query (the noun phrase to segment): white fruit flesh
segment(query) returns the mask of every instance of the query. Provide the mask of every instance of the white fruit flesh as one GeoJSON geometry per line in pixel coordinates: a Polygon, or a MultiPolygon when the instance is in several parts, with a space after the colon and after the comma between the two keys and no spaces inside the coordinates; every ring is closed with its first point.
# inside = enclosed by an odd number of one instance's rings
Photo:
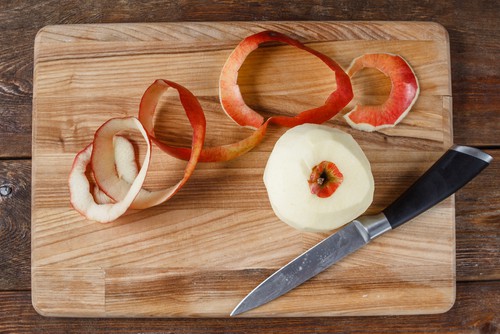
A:
{"type": "MultiPolygon", "coordinates": [[[[71,203],[74,208],[88,219],[104,223],[112,221],[123,215],[130,205],[139,191],[145,176],[145,173],[136,177],[124,199],[115,203],[107,203],[97,204],[90,192],[90,184],[85,174],[87,167],[90,162],[93,146],[94,145],[90,145],[77,155],[74,161],[72,170],[69,177],[70,199],[71,203]]],[[[99,198],[100,201],[106,202],[106,198],[99,198]]]]}
{"type": "Polygon", "coordinates": [[[139,172],[135,156],[135,152],[134,148],[132,144],[129,140],[124,137],[120,136],[115,136],[113,141],[114,147],[114,153],[116,169],[118,176],[127,182],[132,183],[137,176],[138,172],[139,172]]]}
{"type": "Polygon", "coordinates": [[[303,124],[287,131],[277,142],[269,158],[264,173],[264,181],[272,208],[277,216],[283,221],[293,227],[303,231],[328,231],[339,227],[349,222],[363,213],[370,205],[373,199],[374,187],[374,182],[369,161],[356,141],[347,133],[327,126],[311,124],[303,124]],[[326,198],[321,198],[311,193],[308,182],[313,167],[323,161],[329,161],[334,163],[343,175],[343,181],[333,194],[326,198]]]}
{"type": "MultiPolygon", "coordinates": [[[[116,172],[120,178],[131,184],[137,176],[138,172],[137,164],[135,158],[135,151],[131,142],[124,137],[120,136],[115,136],[113,141],[116,172]]],[[[114,203],[115,201],[105,194],[99,187],[95,186],[93,190],[93,195],[96,203],[101,204],[105,204],[114,203]]]]}
{"type": "MultiPolygon", "coordinates": [[[[112,119],[102,125],[96,134],[93,144],[88,146],[76,156],[69,176],[70,200],[73,207],[88,219],[104,223],[112,221],[116,219],[125,213],[141,190],[149,164],[151,149],[150,143],[146,133],[140,122],[134,118],[125,118],[121,119],[112,119]],[[115,167],[114,150],[114,137],[118,132],[129,129],[137,129],[143,136],[147,145],[147,151],[141,168],[131,184],[123,180],[117,178],[115,167]],[[120,182],[124,182],[122,196],[113,203],[97,204],[90,191],[90,184],[85,173],[88,165],[93,158],[99,158],[100,163],[94,165],[94,175],[99,175],[106,181],[118,179],[120,182]]],[[[107,200],[100,198],[104,202],[107,200]]]]}

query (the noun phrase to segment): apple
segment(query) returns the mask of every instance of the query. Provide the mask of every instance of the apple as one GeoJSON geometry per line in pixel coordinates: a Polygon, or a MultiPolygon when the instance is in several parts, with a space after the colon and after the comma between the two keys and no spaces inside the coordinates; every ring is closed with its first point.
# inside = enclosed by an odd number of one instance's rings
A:
{"type": "Polygon", "coordinates": [[[276,143],[269,157],[264,172],[263,179],[272,208],[278,218],[289,225],[300,230],[313,232],[328,231],[339,227],[349,222],[365,212],[372,202],[374,190],[374,181],[369,161],[361,148],[350,134],[328,126],[313,124],[303,124],[290,129],[282,135],[276,143]]]}

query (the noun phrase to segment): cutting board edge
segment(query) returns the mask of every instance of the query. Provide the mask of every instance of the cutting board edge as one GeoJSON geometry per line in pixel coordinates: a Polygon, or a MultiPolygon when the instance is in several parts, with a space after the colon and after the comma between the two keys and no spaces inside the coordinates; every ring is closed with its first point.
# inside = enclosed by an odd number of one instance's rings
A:
{"type": "MultiPolygon", "coordinates": [[[[151,314],[145,313],[132,313],[107,309],[108,304],[106,294],[106,270],[99,268],[52,268],[48,267],[32,268],[32,305],[37,313],[45,317],[77,317],[86,318],[90,317],[107,318],[136,318],[140,317],[157,318],[228,318],[231,310],[225,312],[199,313],[186,311],[173,314],[168,312],[151,314]],[[60,293],[56,296],[40,296],[36,285],[43,284],[43,275],[37,274],[45,272],[61,277],[67,277],[68,272],[75,271],[85,273],[88,277],[88,271],[94,272],[94,277],[86,283],[93,283],[94,293],[100,294],[103,298],[99,300],[91,300],[95,295],[86,295],[89,291],[86,287],[82,289],[73,289],[68,293],[60,293]],[[63,308],[69,304],[77,305],[72,308],[63,308]],[[84,301],[90,301],[87,305],[84,301]]],[[[251,311],[238,316],[245,318],[296,317],[330,317],[353,316],[387,316],[410,315],[437,314],[447,313],[454,305],[456,300],[456,280],[452,280],[450,285],[445,288],[448,292],[444,295],[449,298],[437,304],[416,308],[386,308],[378,309],[368,308],[364,310],[330,311],[312,312],[272,312],[265,314],[259,313],[254,315],[251,311]]]]}
{"type": "MultiPolygon", "coordinates": [[[[53,30],[56,30],[62,27],[71,29],[85,27],[137,26],[138,27],[146,27],[154,25],[165,26],[189,26],[193,27],[197,26],[225,24],[228,25],[245,25],[249,27],[257,27],[271,25],[282,26],[313,23],[323,25],[340,25],[344,26],[355,25],[377,25],[391,27],[399,26],[414,27],[427,26],[429,30],[422,32],[423,35],[407,36],[407,39],[401,38],[397,38],[400,40],[433,40],[443,42],[449,46],[449,33],[445,26],[437,22],[431,21],[392,21],[370,20],[363,21],[361,20],[338,21],[334,20],[316,21],[311,21],[303,20],[297,21],[289,20],[281,21],[269,20],[267,21],[206,21],[160,22],[156,22],[148,23],[144,22],[124,23],[102,23],[80,24],[51,24],[44,26],[38,30],[35,36],[35,62],[37,58],[37,45],[41,43],[46,36],[51,34],[53,30]]],[[[359,39],[371,40],[370,36],[366,35],[359,39]]],[[[421,33],[420,29],[414,29],[411,33],[421,33]]],[[[94,40],[86,38],[90,41],[107,41],[105,40],[94,40]]],[[[241,37],[233,37],[237,40],[241,37]]]]}
{"type": "MultiPolygon", "coordinates": [[[[37,294],[38,290],[34,284],[33,273],[32,274],[32,284],[34,287],[32,297],[34,309],[40,314],[46,316],[76,316],[87,317],[90,315],[84,315],[76,313],[66,313],[52,312],[39,303],[39,299],[37,294]]],[[[36,137],[36,101],[37,84],[35,79],[33,90],[33,141],[36,137]]],[[[36,73],[37,56],[38,48],[37,43],[40,43],[42,39],[47,27],[56,27],[63,26],[68,27],[65,25],[54,25],[52,26],[47,26],[41,29],[35,40],[35,69],[34,73],[36,73]]],[[[436,25],[442,28],[444,32],[444,36],[448,50],[448,59],[450,59],[449,54],[449,45],[448,34],[445,28],[440,24],[433,22],[415,22],[408,21],[404,22],[392,22],[395,23],[424,23],[436,25]]],[[[422,314],[441,313],[445,312],[452,307],[455,299],[455,291],[453,297],[453,301],[447,310],[448,305],[444,306],[436,312],[432,312],[400,313],[403,314],[422,314]]],[[[451,100],[451,93],[449,99],[450,103],[449,116],[449,136],[451,143],[453,140],[453,134],[451,100]]],[[[386,24],[390,22],[376,21],[322,21],[326,23],[350,23],[355,22],[374,23],[379,22],[386,24]]],[[[292,23],[296,21],[262,21],[261,24],[270,23],[277,23],[281,24],[292,23]]],[[[35,191],[35,187],[33,187],[32,194],[32,213],[35,209],[33,203],[33,199],[35,191]]],[[[387,315],[399,314],[394,312],[383,313],[377,315],[387,315]]],[[[36,163],[33,163],[32,175],[35,175],[35,168],[36,163]]],[[[34,153],[34,146],[32,146],[34,162],[35,162],[37,157],[34,153]]],[[[367,314],[357,313],[352,315],[376,315],[378,314],[367,314]]],[[[455,219],[453,219],[453,228],[455,228],[455,219]]],[[[455,213],[455,208],[453,205],[453,217],[455,213]]],[[[455,290],[456,284],[454,279],[453,284],[455,290]]],[[[346,314],[331,315],[334,316],[341,316],[346,314]]],[[[38,267],[33,267],[35,273],[38,267]]],[[[451,76],[450,79],[450,93],[451,91],[451,76]]],[[[159,23],[168,25],[173,23],[159,23]]],[[[79,24],[71,26],[85,26],[79,24]]],[[[123,317],[130,317],[130,315],[123,315],[123,317]]],[[[32,218],[32,226],[35,223],[32,218]]],[[[103,24],[96,24],[96,26],[100,26],[103,24]]],[[[243,22],[233,22],[239,24],[243,22]]],[[[306,315],[311,317],[316,315],[306,315]]],[[[250,24],[255,22],[246,22],[250,24]]],[[[137,23],[137,25],[142,25],[141,23],[137,23]]],[[[455,263],[452,265],[456,268],[455,263]]],[[[127,25],[125,23],[119,25],[127,25]]],[[[452,250],[456,250],[454,246],[452,250]]],[[[103,316],[100,314],[96,316],[103,316]]],[[[178,22],[177,24],[183,24],[178,22]]],[[[308,21],[303,21],[307,23],[308,21]]],[[[116,315],[111,316],[116,317],[116,315]]],[[[108,24],[112,25],[116,24],[108,24]]]]}

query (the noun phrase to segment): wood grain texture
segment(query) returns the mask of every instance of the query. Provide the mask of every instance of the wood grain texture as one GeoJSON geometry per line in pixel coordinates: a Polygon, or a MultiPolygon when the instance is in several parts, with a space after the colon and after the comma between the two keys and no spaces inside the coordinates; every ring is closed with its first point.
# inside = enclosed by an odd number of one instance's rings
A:
{"type": "Polygon", "coordinates": [[[130,3],[93,1],[82,3],[75,1],[60,2],[51,0],[39,1],[34,4],[29,0],[16,0],[2,3],[0,9],[0,27],[2,31],[0,38],[0,97],[4,103],[0,104],[0,128],[6,128],[9,135],[6,141],[0,141],[0,157],[30,157],[32,77],[33,41],[38,30],[50,24],[127,22],[136,22],[254,20],[381,20],[434,21],[444,25],[450,34],[453,77],[455,142],[471,145],[500,145],[500,120],[497,112],[500,101],[497,93],[500,83],[500,75],[495,56],[500,50],[496,37],[500,28],[497,20],[500,10],[494,1],[442,1],[438,3],[425,2],[409,4],[403,0],[393,1],[385,0],[373,5],[346,0],[320,3],[276,0],[263,2],[227,2],[197,1],[195,5],[184,1],[170,1],[166,4],[160,1],[143,1],[130,3]]]}
{"type": "MultiPolygon", "coordinates": [[[[500,241],[498,225],[500,214],[497,203],[500,197],[498,188],[495,182],[488,182],[494,179],[499,172],[499,164],[494,163],[456,195],[456,267],[457,281],[500,280],[500,249],[498,245],[500,241]]],[[[31,236],[30,213],[26,201],[29,201],[30,188],[27,182],[30,178],[31,164],[30,160],[11,160],[1,162],[0,179],[6,184],[13,185],[15,193],[0,202],[2,215],[1,226],[2,247],[0,247],[0,263],[2,275],[0,282],[0,290],[25,290],[30,288],[30,240],[31,236]]],[[[486,150],[496,161],[500,161],[500,153],[495,150],[486,150]]]]}
{"type": "MultiPolygon", "coordinates": [[[[449,32],[451,44],[455,141],[464,144],[495,147],[499,145],[499,68],[496,63],[496,56],[500,51],[498,18],[500,9],[495,1],[447,1],[415,2],[403,0],[386,0],[370,3],[347,0],[299,2],[283,0],[274,0],[262,2],[215,1],[143,1],[125,2],[93,1],[13,0],[0,2],[0,101],[0,128],[9,127],[9,135],[0,138],[0,155],[5,158],[31,156],[31,111],[33,52],[33,41],[38,30],[48,24],[91,23],[239,20],[410,20],[435,21],[444,25],[449,32]],[[8,111],[13,117],[4,117],[8,111]]],[[[486,300],[498,301],[496,289],[488,288],[490,281],[475,283],[459,283],[457,289],[457,301],[451,312],[439,315],[417,316],[369,317],[274,319],[183,319],[179,320],[139,319],[66,319],[40,317],[32,308],[29,292],[10,292],[0,297],[0,332],[15,333],[121,332],[126,333],[146,332],[205,333],[293,332],[310,333],[316,332],[389,333],[397,332],[484,333],[497,333],[500,321],[487,311],[486,300]]],[[[498,240],[490,236],[499,230],[490,224],[482,224],[484,217],[498,218],[498,202],[489,193],[498,188],[498,178],[491,178],[492,182],[486,185],[475,181],[456,195],[457,219],[457,280],[480,280],[482,272],[498,273],[498,250],[498,240]],[[481,198],[493,199],[490,203],[481,198]]],[[[8,249],[15,249],[24,254],[29,254],[30,234],[23,228],[13,228],[8,247],[0,247],[1,259],[10,259],[9,264],[0,270],[4,275],[0,289],[29,289],[30,258],[13,254],[8,249]],[[13,274],[20,269],[26,274],[19,275],[13,274]]],[[[22,201],[8,201],[3,219],[28,222],[31,215],[22,201]]],[[[18,170],[18,160],[6,161],[4,173],[18,170]]],[[[495,150],[489,150],[497,162],[500,158],[495,150]]],[[[30,181],[29,173],[20,177],[30,181]]],[[[491,309],[496,310],[500,306],[494,305],[491,309]]]]}
{"type": "Polygon", "coordinates": [[[0,193],[0,290],[19,289],[28,289],[30,286],[29,280],[30,276],[30,269],[29,265],[30,261],[30,203],[31,189],[30,185],[31,169],[31,162],[26,160],[0,161],[0,187],[4,187],[4,191],[0,193]]]}
{"type": "Polygon", "coordinates": [[[30,292],[0,292],[0,319],[1,329],[9,333],[66,333],[70,332],[115,333],[230,333],[366,333],[374,334],[381,333],[472,333],[491,334],[498,333],[500,326],[500,318],[497,311],[500,306],[499,290],[500,282],[466,282],[457,284],[457,302],[451,310],[445,314],[433,315],[406,316],[342,317],[247,319],[135,319],[116,319],[46,318],[39,315],[31,308],[30,292]]]}
{"type": "Polygon", "coordinates": [[[0,139],[0,157],[31,157],[31,123],[32,73],[32,63],[33,41],[32,36],[27,36],[20,33],[20,31],[3,31],[0,35],[0,102],[0,139]],[[17,43],[11,43],[11,41],[15,39],[17,43]]]}
{"type": "Polygon", "coordinates": [[[500,190],[498,178],[500,174],[500,154],[498,150],[489,150],[489,154],[493,156],[495,161],[479,176],[456,194],[456,209],[457,251],[456,255],[457,261],[457,280],[500,280],[500,190]],[[480,261],[473,260],[486,249],[491,249],[482,254],[480,261]]]}
{"type": "MultiPolygon", "coordinates": [[[[350,132],[365,150],[371,162],[377,190],[370,212],[380,211],[436,160],[452,143],[448,36],[442,27],[434,23],[348,22],[261,22],[256,22],[49,26],[39,33],[35,43],[33,148],[32,275],[33,302],[39,312],[46,315],[212,317],[226,316],[244,295],[275,270],[328,234],[301,233],[276,220],[261,179],[269,153],[284,129],[272,128],[258,148],[241,158],[225,163],[201,164],[187,186],[168,203],[142,212],[132,212],[113,223],[105,225],[88,222],[69,207],[66,181],[74,154],[91,141],[94,131],[111,116],[137,115],[137,105],[144,89],[157,78],[166,78],[186,85],[207,106],[208,145],[218,145],[249,136],[226,117],[217,101],[220,68],[237,43],[250,34],[267,29],[277,30],[298,38],[317,50],[332,56],[345,67],[356,57],[367,52],[387,52],[400,54],[411,63],[419,79],[421,94],[412,111],[397,127],[376,134],[351,130],[339,116],[328,123],[350,132]]],[[[375,242],[286,296],[249,313],[244,316],[308,316],[443,313],[453,305],[455,292],[454,201],[450,198],[404,227],[375,242]]],[[[260,49],[239,72],[243,96],[259,110],[292,114],[321,104],[335,86],[328,69],[319,60],[291,47],[279,45],[260,49]]],[[[180,145],[190,142],[190,133],[175,94],[165,98],[156,121],[165,140],[180,145]]],[[[376,71],[366,71],[352,79],[357,98],[351,104],[383,101],[390,89],[390,82],[376,71]]],[[[186,164],[155,151],[148,183],[151,188],[174,183],[186,164]]]]}

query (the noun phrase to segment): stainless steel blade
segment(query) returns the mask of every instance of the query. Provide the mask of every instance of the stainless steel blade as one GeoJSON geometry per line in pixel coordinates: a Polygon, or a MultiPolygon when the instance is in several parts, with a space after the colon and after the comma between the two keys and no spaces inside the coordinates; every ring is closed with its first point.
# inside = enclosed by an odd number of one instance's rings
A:
{"type": "Polygon", "coordinates": [[[231,316],[239,314],[260,306],[273,300],[284,294],[318,274],[348,255],[366,244],[375,237],[391,229],[390,225],[383,214],[381,215],[360,217],[360,218],[350,223],[341,230],[325,239],[302,254],[277,271],[265,280],[247,295],[236,307],[232,312],[231,316]]]}

